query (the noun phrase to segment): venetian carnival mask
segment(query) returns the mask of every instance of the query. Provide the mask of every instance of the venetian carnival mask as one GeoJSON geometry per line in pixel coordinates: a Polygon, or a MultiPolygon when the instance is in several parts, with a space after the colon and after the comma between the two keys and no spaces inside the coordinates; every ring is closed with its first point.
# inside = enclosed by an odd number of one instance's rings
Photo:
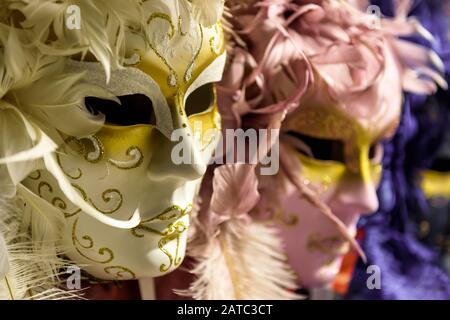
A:
{"type": "MultiPolygon", "coordinates": [[[[292,114],[287,119],[283,125],[283,142],[290,156],[296,158],[301,165],[301,178],[304,185],[314,191],[318,196],[319,200],[326,204],[345,226],[352,237],[356,236],[356,225],[361,215],[376,212],[378,205],[376,190],[381,177],[382,141],[392,136],[398,124],[401,107],[400,100],[390,105],[386,102],[374,111],[367,111],[350,112],[332,102],[309,95],[303,101],[302,105],[292,114]]],[[[297,189],[288,184],[279,204],[278,213],[277,224],[281,230],[289,261],[298,277],[299,284],[306,287],[322,286],[330,283],[339,271],[342,258],[350,249],[350,244],[338,229],[336,225],[323,215],[320,210],[301,197],[297,189]]]]}
{"type": "Polygon", "coordinates": [[[86,97],[85,102],[87,108],[95,115],[104,114],[106,121],[102,129],[93,135],[84,137],[64,136],[65,143],[60,149],[56,158],[60,168],[76,193],[83,198],[84,204],[94,208],[105,216],[119,220],[128,220],[138,209],[141,223],[132,229],[123,229],[104,224],[83,213],[82,209],[68,200],[66,192],[59,187],[56,180],[45,168],[32,173],[23,183],[28,189],[60,210],[65,216],[67,223],[63,237],[63,245],[67,250],[67,256],[93,276],[102,279],[122,280],[160,276],[173,270],[181,264],[185,251],[190,212],[202,178],[217,141],[220,130],[220,118],[217,109],[214,83],[221,79],[225,61],[224,39],[221,26],[217,24],[210,27],[196,25],[187,33],[166,14],[152,14],[149,20],[150,27],[153,20],[165,23],[169,26],[165,49],[159,44],[151,44],[147,52],[135,52],[129,66],[112,73],[107,85],[100,63],[72,61],[66,65],[69,70],[84,71],[89,82],[104,87],[120,100],[116,102],[95,97],[86,97]],[[189,154],[190,161],[176,165],[173,158],[178,155],[177,150],[189,154]],[[181,143],[183,147],[181,151],[175,147],[181,143]]]}

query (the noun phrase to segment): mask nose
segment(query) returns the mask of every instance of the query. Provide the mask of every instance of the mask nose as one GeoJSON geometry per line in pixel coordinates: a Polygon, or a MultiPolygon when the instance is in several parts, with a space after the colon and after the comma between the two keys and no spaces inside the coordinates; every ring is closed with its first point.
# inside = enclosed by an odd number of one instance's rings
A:
{"type": "Polygon", "coordinates": [[[181,107],[177,104],[173,111],[174,125],[174,129],[171,134],[170,138],[165,136],[158,131],[153,138],[156,139],[152,143],[155,147],[147,172],[150,179],[154,180],[158,180],[170,178],[190,180],[196,180],[202,177],[206,171],[207,165],[202,156],[202,154],[196,142],[194,133],[184,112],[184,107],[181,107]]]}
{"type": "Polygon", "coordinates": [[[330,202],[330,206],[337,212],[347,212],[352,215],[366,215],[374,213],[379,208],[379,203],[376,191],[376,187],[374,183],[370,181],[365,181],[359,177],[352,175],[352,176],[342,181],[336,190],[330,202]]]}
{"type": "Polygon", "coordinates": [[[358,161],[351,163],[341,182],[336,189],[330,203],[332,208],[338,212],[347,212],[351,215],[356,215],[356,216],[372,214],[379,208],[379,202],[376,191],[377,187],[376,182],[373,178],[371,172],[371,166],[369,158],[369,148],[362,147],[359,153],[358,161]]]}

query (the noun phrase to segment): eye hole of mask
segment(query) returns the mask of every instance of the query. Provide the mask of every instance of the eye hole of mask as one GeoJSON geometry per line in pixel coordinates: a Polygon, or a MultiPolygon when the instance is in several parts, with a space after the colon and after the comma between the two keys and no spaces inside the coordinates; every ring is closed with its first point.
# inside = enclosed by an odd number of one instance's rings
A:
{"type": "Polygon", "coordinates": [[[214,84],[211,83],[203,85],[190,94],[186,102],[185,111],[188,117],[192,115],[198,114],[207,111],[214,103],[215,99],[214,84]]]}
{"type": "MultiPolygon", "coordinates": [[[[318,160],[329,161],[335,161],[345,163],[344,143],[339,140],[325,139],[315,138],[293,131],[289,131],[287,134],[299,142],[296,147],[298,151],[307,156],[318,160]]],[[[369,150],[369,158],[372,162],[377,163],[381,162],[382,152],[382,147],[380,143],[376,143],[371,146],[369,150]]]]}
{"type": "Polygon", "coordinates": [[[439,172],[450,172],[450,158],[437,158],[433,163],[431,167],[430,168],[431,170],[439,172]]]}
{"type": "Polygon", "coordinates": [[[121,101],[121,105],[113,101],[94,97],[85,97],[85,104],[90,113],[96,115],[101,114],[105,115],[105,122],[108,124],[122,126],[127,126],[143,124],[148,125],[156,125],[156,117],[151,99],[145,95],[141,94],[120,96],[117,98],[121,101]]]}
{"type": "Polygon", "coordinates": [[[286,134],[300,141],[300,143],[304,145],[304,147],[297,147],[298,151],[307,156],[318,160],[331,161],[338,161],[344,163],[344,142],[337,140],[332,140],[316,138],[310,137],[294,131],[290,131],[286,134]]]}

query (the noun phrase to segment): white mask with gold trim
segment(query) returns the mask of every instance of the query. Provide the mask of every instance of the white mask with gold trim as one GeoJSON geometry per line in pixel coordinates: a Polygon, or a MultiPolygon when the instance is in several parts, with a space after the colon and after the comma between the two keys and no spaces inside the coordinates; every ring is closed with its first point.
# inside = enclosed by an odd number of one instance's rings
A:
{"type": "Polygon", "coordinates": [[[85,137],[64,136],[66,144],[61,147],[56,157],[60,171],[71,186],[69,192],[44,168],[33,173],[24,181],[20,192],[27,193],[27,189],[58,208],[66,218],[67,223],[63,237],[63,246],[68,248],[67,256],[90,274],[101,279],[124,280],[145,277],[156,277],[171,271],[181,264],[185,252],[190,212],[208,162],[219,139],[220,121],[216,103],[216,95],[213,83],[220,81],[225,63],[224,39],[221,26],[203,27],[199,25],[192,27],[190,32],[185,33],[171,21],[169,16],[153,14],[151,18],[170,25],[166,47],[151,45],[147,52],[137,52],[132,56],[139,58],[133,65],[111,73],[111,79],[107,85],[102,67],[96,62],[80,62],[72,61],[66,66],[69,71],[84,71],[89,82],[105,88],[120,99],[121,104],[94,97],[86,97],[86,107],[95,114],[105,114],[106,123],[96,134],[85,137]],[[99,212],[112,219],[126,221],[138,212],[141,223],[132,229],[119,228],[103,223],[84,212],[84,207],[99,212]],[[192,155],[192,164],[175,165],[172,159],[173,147],[182,141],[186,147],[184,151],[192,155]],[[84,200],[76,204],[69,200],[71,191],[84,200]],[[174,142],[169,138],[174,130],[178,130],[180,139],[174,142]],[[194,133],[201,123],[201,135],[194,133]]]}

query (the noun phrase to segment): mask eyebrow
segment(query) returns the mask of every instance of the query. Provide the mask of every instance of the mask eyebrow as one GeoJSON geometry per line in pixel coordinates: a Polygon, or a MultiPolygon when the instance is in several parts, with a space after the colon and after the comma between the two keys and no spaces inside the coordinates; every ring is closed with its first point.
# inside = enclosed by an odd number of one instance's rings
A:
{"type": "Polygon", "coordinates": [[[171,113],[166,99],[156,81],[152,79],[149,75],[138,69],[133,67],[125,67],[121,69],[112,71],[110,80],[107,84],[103,68],[98,62],[84,62],[68,60],[66,67],[67,71],[80,72],[84,72],[87,82],[95,84],[111,92],[117,97],[129,95],[140,94],[147,96],[152,101],[153,109],[156,119],[156,126],[159,131],[169,139],[173,130],[173,123],[171,113]]]}
{"type": "Polygon", "coordinates": [[[191,94],[205,84],[218,82],[222,80],[223,71],[225,67],[226,59],[226,51],[218,57],[207,67],[203,71],[194,81],[191,85],[187,90],[184,99],[184,105],[186,105],[186,101],[191,94]]]}

